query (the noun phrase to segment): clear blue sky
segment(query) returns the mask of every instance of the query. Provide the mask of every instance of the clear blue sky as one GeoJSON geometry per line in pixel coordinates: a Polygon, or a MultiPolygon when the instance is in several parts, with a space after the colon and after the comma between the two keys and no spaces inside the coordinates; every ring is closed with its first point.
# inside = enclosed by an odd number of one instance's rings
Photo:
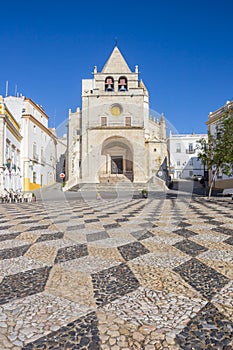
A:
{"type": "Polygon", "coordinates": [[[68,108],[75,110],[77,106],[81,106],[81,80],[91,78],[94,65],[101,69],[114,48],[114,38],[118,37],[118,46],[132,70],[135,65],[139,65],[140,75],[150,92],[150,107],[160,113],[164,113],[166,118],[173,124],[180,133],[206,132],[205,122],[210,111],[214,111],[233,98],[233,26],[232,22],[233,0],[181,0],[127,1],[44,1],[13,1],[1,2],[0,39],[0,59],[1,63],[0,94],[5,95],[5,86],[7,79],[9,83],[8,95],[14,95],[16,90],[42,106],[50,118],[50,126],[57,126],[68,117],[68,108]]]}

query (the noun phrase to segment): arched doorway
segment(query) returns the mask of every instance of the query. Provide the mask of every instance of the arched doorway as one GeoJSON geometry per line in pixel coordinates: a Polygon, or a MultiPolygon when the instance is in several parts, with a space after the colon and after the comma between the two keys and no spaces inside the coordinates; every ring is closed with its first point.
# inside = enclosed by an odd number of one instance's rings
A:
{"type": "Polygon", "coordinates": [[[108,182],[122,181],[124,180],[129,180],[133,182],[133,149],[131,143],[124,137],[115,136],[109,138],[104,141],[102,146],[101,155],[105,157],[105,163],[101,170],[100,178],[100,182],[106,182],[106,178],[108,182]]]}

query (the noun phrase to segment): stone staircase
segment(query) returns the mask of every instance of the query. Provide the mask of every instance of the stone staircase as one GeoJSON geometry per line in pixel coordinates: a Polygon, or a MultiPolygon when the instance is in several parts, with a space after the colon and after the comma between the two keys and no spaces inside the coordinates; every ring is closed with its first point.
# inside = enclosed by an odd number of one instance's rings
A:
{"type": "Polygon", "coordinates": [[[108,192],[125,191],[137,193],[141,193],[142,189],[146,189],[149,192],[165,191],[168,189],[164,181],[160,179],[154,177],[153,181],[154,182],[150,181],[146,183],[133,183],[129,181],[108,182],[96,183],[79,183],[68,189],[68,191],[77,192],[77,191],[98,192],[108,192]]]}
{"type": "Polygon", "coordinates": [[[131,183],[130,179],[124,174],[112,174],[110,175],[104,175],[100,176],[100,184],[109,184],[126,183],[131,183]]]}

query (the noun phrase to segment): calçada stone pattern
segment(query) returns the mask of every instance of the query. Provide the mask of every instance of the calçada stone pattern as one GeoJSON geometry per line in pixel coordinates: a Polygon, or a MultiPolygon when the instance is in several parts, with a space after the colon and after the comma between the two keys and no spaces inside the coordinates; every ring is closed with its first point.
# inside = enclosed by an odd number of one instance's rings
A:
{"type": "Polygon", "coordinates": [[[149,198],[145,199],[138,199],[114,201],[69,201],[65,208],[62,202],[55,201],[46,206],[43,202],[12,204],[2,204],[0,208],[0,349],[24,350],[35,349],[92,349],[115,350],[138,349],[143,350],[165,349],[169,350],[214,349],[229,350],[233,348],[233,223],[232,206],[226,202],[205,201],[199,198],[176,200],[164,197],[149,198]]]}

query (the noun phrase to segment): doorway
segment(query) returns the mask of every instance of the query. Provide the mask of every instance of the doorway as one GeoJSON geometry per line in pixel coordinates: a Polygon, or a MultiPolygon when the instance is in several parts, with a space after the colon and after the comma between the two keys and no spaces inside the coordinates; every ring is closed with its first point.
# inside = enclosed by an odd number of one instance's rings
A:
{"type": "Polygon", "coordinates": [[[111,156],[111,174],[123,174],[123,156],[111,156]]]}

